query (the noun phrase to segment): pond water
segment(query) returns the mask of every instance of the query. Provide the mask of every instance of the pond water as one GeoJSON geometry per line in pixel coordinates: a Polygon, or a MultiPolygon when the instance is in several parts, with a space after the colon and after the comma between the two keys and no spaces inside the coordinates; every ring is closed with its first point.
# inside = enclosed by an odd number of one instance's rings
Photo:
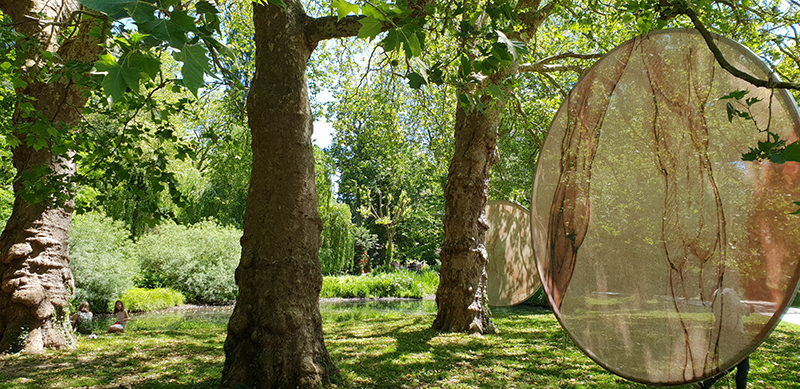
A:
{"type": "MultiPolygon", "coordinates": [[[[132,331],[152,330],[180,330],[200,326],[211,326],[226,327],[234,306],[199,306],[182,309],[143,313],[132,313],[127,328],[132,331]]],[[[436,308],[434,300],[381,300],[320,302],[320,310],[324,320],[342,321],[351,319],[356,317],[365,318],[377,317],[389,314],[411,316],[435,314],[436,308]]],[[[97,315],[93,323],[95,333],[104,333],[116,320],[112,315],[97,315]]]]}
{"type": "MultiPolygon", "coordinates": [[[[140,313],[130,313],[131,320],[128,322],[127,329],[133,331],[152,330],[184,330],[190,327],[205,326],[209,326],[226,327],[234,306],[202,306],[185,309],[140,313]]],[[[102,333],[107,331],[108,327],[117,320],[111,315],[98,315],[93,322],[94,329],[95,333],[102,333]]]]}

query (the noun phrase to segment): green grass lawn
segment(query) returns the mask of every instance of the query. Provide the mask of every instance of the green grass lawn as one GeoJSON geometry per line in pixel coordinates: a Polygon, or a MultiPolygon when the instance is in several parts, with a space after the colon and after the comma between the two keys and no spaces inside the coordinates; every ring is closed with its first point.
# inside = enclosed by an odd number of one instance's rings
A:
{"type": "MultiPolygon", "coordinates": [[[[333,386],[337,388],[645,388],[649,386],[626,381],[602,369],[572,345],[552,314],[529,307],[494,310],[494,318],[501,331],[498,335],[472,336],[460,334],[442,334],[429,330],[433,317],[431,301],[422,310],[419,303],[375,304],[364,309],[342,304],[324,304],[323,311],[327,347],[343,376],[333,386]]],[[[78,349],[49,352],[43,355],[0,355],[0,388],[50,388],[79,387],[122,388],[213,388],[218,382],[224,361],[225,320],[223,316],[210,315],[183,319],[179,316],[151,320],[135,315],[128,333],[120,335],[101,335],[94,340],[82,337],[78,349]]],[[[800,326],[782,323],[751,357],[751,388],[797,388],[800,381],[800,326]]],[[[727,388],[723,380],[717,387],[727,388]]]]}

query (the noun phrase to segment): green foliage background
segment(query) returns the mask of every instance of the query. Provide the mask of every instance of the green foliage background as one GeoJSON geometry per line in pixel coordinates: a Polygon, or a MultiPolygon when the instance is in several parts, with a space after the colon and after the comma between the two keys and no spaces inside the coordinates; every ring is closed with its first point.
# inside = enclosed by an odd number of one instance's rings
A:
{"type": "Polygon", "coordinates": [[[138,286],[151,288],[166,287],[177,290],[184,294],[189,302],[221,302],[234,300],[239,292],[234,280],[234,272],[239,262],[241,250],[239,243],[242,232],[232,227],[221,226],[213,220],[207,220],[190,226],[179,225],[170,221],[156,227],[152,232],[142,236],[136,244],[135,255],[141,267],[141,273],[136,281],[138,286]]]}
{"type": "Polygon", "coordinates": [[[134,245],[129,239],[124,223],[117,221],[98,213],[89,213],[74,216],[71,230],[70,243],[71,270],[75,279],[75,291],[73,297],[74,302],[88,301],[93,312],[109,312],[113,307],[113,302],[134,285],[134,278],[139,271],[139,265],[134,255],[134,245]]]}

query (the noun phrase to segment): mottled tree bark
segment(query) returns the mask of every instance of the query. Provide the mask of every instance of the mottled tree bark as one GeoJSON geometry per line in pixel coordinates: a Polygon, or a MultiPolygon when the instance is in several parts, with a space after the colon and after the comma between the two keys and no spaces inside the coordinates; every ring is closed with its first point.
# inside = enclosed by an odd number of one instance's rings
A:
{"type": "MultiPolygon", "coordinates": [[[[14,184],[15,198],[12,214],[0,238],[0,334],[0,352],[14,352],[22,350],[32,353],[42,352],[45,348],[59,348],[71,345],[73,341],[66,317],[68,301],[73,289],[73,280],[68,258],[69,231],[73,207],[73,201],[54,207],[49,202],[27,203],[20,195],[24,182],[19,175],[39,165],[47,166],[57,175],[73,175],[77,167],[68,157],[54,155],[48,146],[37,150],[24,143],[28,133],[19,130],[16,135],[24,142],[13,149],[13,163],[19,174],[14,184]]],[[[93,61],[101,51],[100,41],[86,34],[97,20],[85,14],[74,14],[81,6],[75,1],[8,1],[0,1],[0,9],[12,18],[16,30],[41,42],[38,48],[25,53],[27,61],[21,73],[28,86],[16,90],[17,95],[30,100],[37,112],[52,123],[59,131],[65,131],[80,122],[86,99],[82,94],[83,88],[67,80],[46,84],[38,78],[40,62],[38,56],[44,51],[58,52],[63,61],[93,61]],[[67,22],[77,27],[69,36],[59,36],[60,31],[67,22]]],[[[23,115],[18,106],[12,121],[17,128],[36,119],[35,115],[23,115]]]]}
{"type": "MultiPolygon", "coordinates": [[[[455,152],[449,168],[445,197],[444,238],[440,255],[441,261],[440,284],[436,294],[438,312],[432,328],[436,330],[450,332],[488,333],[496,331],[491,319],[491,313],[487,304],[487,279],[486,266],[488,262],[485,246],[485,233],[489,229],[485,217],[491,168],[497,161],[497,139],[501,113],[505,107],[504,101],[492,101],[485,92],[485,88],[493,84],[501,85],[505,79],[519,73],[519,63],[514,61],[482,81],[475,89],[467,92],[484,99],[487,106],[482,113],[474,108],[466,112],[458,105],[454,132],[455,152]]],[[[557,3],[552,1],[541,7],[541,0],[524,0],[517,3],[517,10],[523,30],[529,38],[535,36],[538,28],[552,12],[557,3]]],[[[508,31],[508,36],[514,39],[522,39],[519,31],[508,31]]]]}
{"type": "Polygon", "coordinates": [[[228,336],[224,346],[226,358],[222,379],[222,387],[287,388],[320,387],[339,373],[325,347],[318,301],[322,278],[318,255],[322,223],[318,214],[313,152],[311,139],[313,118],[310,109],[306,79],[306,64],[316,44],[308,39],[303,23],[307,18],[299,1],[291,0],[285,9],[272,5],[254,5],[253,17],[255,25],[256,71],[247,100],[248,120],[252,135],[253,163],[242,240],[242,257],[235,274],[240,294],[228,326],[228,336]]]}
{"type": "Polygon", "coordinates": [[[491,167],[497,162],[497,132],[501,106],[495,106],[480,112],[474,108],[466,113],[460,104],[457,108],[454,136],[455,140],[455,152],[450,164],[445,192],[444,238],[440,255],[442,264],[436,299],[438,311],[432,328],[442,331],[478,333],[489,333],[495,330],[487,304],[486,284],[487,280],[486,266],[488,262],[485,246],[485,234],[489,227],[485,219],[485,210],[488,200],[488,185],[491,167]]]}

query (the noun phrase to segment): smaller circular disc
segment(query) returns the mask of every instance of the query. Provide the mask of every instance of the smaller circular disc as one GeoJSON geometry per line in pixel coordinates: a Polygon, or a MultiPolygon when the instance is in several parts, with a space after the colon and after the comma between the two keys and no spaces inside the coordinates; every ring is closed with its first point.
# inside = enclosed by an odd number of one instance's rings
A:
{"type": "Polygon", "coordinates": [[[494,200],[488,203],[486,210],[486,216],[489,226],[486,236],[486,248],[488,255],[487,273],[488,277],[488,301],[490,306],[511,306],[521,303],[529,298],[542,286],[538,273],[533,253],[532,239],[530,232],[530,211],[518,204],[506,201],[494,200]]]}

